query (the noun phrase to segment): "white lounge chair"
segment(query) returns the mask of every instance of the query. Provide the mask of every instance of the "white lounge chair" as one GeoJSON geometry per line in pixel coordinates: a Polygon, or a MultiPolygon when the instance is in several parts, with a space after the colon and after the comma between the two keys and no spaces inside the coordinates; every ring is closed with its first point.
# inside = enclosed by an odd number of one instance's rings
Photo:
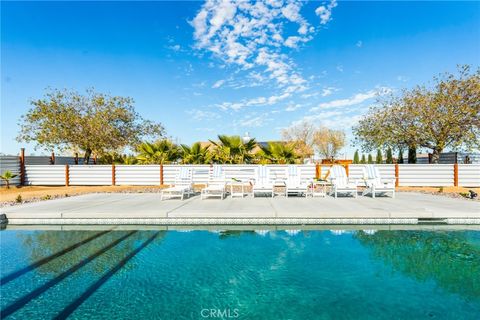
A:
{"type": "Polygon", "coordinates": [[[207,184],[201,191],[201,198],[202,200],[209,197],[219,197],[224,200],[225,196],[226,182],[224,173],[222,171],[220,166],[214,166],[211,175],[207,184]]]}
{"type": "Polygon", "coordinates": [[[392,193],[392,198],[395,198],[395,179],[382,179],[381,175],[377,167],[373,165],[367,165],[363,167],[363,173],[365,180],[366,184],[366,188],[363,192],[362,195],[372,194],[372,198],[375,198],[376,194],[392,193]]]}
{"type": "Polygon", "coordinates": [[[262,166],[258,166],[256,169],[256,177],[252,187],[252,193],[255,198],[255,193],[262,193],[271,194],[271,197],[274,197],[274,184],[270,179],[270,170],[268,167],[262,166]]]}
{"type": "Polygon", "coordinates": [[[308,189],[310,185],[310,182],[301,179],[301,175],[296,165],[290,165],[287,170],[286,189],[286,198],[290,194],[294,193],[298,195],[305,195],[305,199],[307,197],[308,189]]]}
{"type": "Polygon", "coordinates": [[[336,199],[338,193],[343,193],[352,194],[357,199],[357,181],[348,178],[346,171],[344,167],[339,165],[335,165],[331,167],[329,175],[329,179],[332,184],[331,194],[333,193],[336,199]]]}
{"type": "Polygon", "coordinates": [[[179,197],[182,201],[187,194],[189,196],[194,193],[193,188],[192,172],[189,168],[185,167],[181,167],[179,172],[176,177],[173,186],[167,188],[162,190],[161,195],[161,200],[179,197]]]}

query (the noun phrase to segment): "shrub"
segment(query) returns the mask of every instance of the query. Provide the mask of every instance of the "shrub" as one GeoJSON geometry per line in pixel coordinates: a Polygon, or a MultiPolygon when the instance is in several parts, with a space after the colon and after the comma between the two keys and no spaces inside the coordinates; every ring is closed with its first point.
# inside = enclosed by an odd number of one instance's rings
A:
{"type": "Polygon", "coordinates": [[[19,193],[15,200],[16,203],[22,203],[23,200],[21,195],[19,193]]]}

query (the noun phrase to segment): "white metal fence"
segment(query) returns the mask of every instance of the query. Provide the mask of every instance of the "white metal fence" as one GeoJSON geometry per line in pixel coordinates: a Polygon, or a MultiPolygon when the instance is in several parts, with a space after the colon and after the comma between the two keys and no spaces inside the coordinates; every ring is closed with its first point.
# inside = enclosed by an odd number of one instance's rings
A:
{"type": "Polygon", "coordinates": [[[45,165],[29,165],[25,167],[25,185],[64,185],[66,180],[65,176],[65,166],[45,165]]]}
{"type": "Polygon", "coordinates": [[[460,186],[480,186],[480,164],[459,164],[458,167],[458,181],[460,186]]]}
{"type": "MultiPolygon", "coordinates": [[[[69,165],[69,185],[110,185],[114,182],[118,185],[161,185],[161,165],[116,165],[114,169],[109,165],[69,165]]],[[[399,164],[398,169],[399,186],[454,186],[454,165],[450,164],[399,164]]],[[[25,184],[30,185],[65,185],[67,176],[65,165],[25,165],[25,184]]],[[[458,186],[480,187],[480,164],[458,164],[458,186]]],[[[245,180],[255,177],[255,171],[258,165],[221,165],[227,179],[234,178],[245,180]]],[[[211,173],[212,167],[208,165],[189,165],[192,171],[194,183],[199,184],[206,183],[211,173]]],[[[183,165],[163,165],[163,184],[172,184],[183,165]]],[[[288,165],[266,165],[269,169],[271,178],[281,179],[285,177],[288,171],[288,165]]],[[[312,178],[316,176],[316,165],[297,165],[297,172],[303,178],[312,178]]],[[[377,166],[384,179],[395,179],[395,165],[381,164],[377,166]]],[[[362,165],[348,165],[349,177],[355,179],[363,179],[362,165]]],[[[2,160],[2,173],[7,166],[13,172],[19,173],[20,169],[15,164],[14,160],[7,162],[2,160]]],[[[320,177],[325,177],[330,167],[322,164],[319,168],[320,177]]],[[[20,179],[17,177],[13,182],[18,185],[20,179]]]]}

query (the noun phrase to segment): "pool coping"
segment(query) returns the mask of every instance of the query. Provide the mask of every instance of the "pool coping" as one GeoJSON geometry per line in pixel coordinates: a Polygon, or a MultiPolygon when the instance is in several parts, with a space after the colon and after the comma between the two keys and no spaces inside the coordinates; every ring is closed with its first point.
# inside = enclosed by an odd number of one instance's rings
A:
{"type": "Polygon", "coordinates": [[[480,218],[455,218],[433,219],[405,218],[52,218],[12,218],[8,220],[8,224],[19,225],[162,225],[167,226],[190,225],[285,225],[386,225],[391,225],[398,224],[402,225],[421,224],[438,224],[461,225],[480,225],[480,218]]]}

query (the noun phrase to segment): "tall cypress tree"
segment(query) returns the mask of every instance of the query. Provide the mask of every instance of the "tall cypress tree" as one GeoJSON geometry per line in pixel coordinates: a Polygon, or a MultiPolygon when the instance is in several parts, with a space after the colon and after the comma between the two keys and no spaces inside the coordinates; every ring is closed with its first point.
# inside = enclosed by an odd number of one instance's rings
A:
{"type": "Polygon", "coordinates": [[[403,150],[401,149],[399,149],[398,160],[397,158],[397,163],[402,164],[404,163],[403,154],[403,150]]]}
{"type": "Polygon", "coordinates": [[[382,153],[380,149],[377,150],[376,161],[374,161],[378,164],[384,163],[383,162],[383,157],[382,153]]]}
{"type": "Polygon", "coordinates": [[[362,154],[361,162],[359,163],[364,164],[366,163],[366,161],[365,154],[362,154]]]}
{"type": "Polygon", "coordinates": [[[359,154],[358,149],[357,149],[354,154],[353,161],[354,164],[358,164],[360,160],[359,159],[359,154]]]}
{"type": "Polygon", "coordinates": [[[386,162],[387,164],[391,164],[393,163],[393,159],[392,150],[389,146],[386,153],[386,162]]]}
{"type": "Polygon", "coordinates": [[[408,163],[415,164],[417,162],[416,151],[416,147],[414,146],[410,146],[408,149],[408,163]]]}
{"type": "Polygon", "coordinates": [[[373,162],[373,158],[371,154],[368,154],[368,164],[372,164],[373,162]]]}

